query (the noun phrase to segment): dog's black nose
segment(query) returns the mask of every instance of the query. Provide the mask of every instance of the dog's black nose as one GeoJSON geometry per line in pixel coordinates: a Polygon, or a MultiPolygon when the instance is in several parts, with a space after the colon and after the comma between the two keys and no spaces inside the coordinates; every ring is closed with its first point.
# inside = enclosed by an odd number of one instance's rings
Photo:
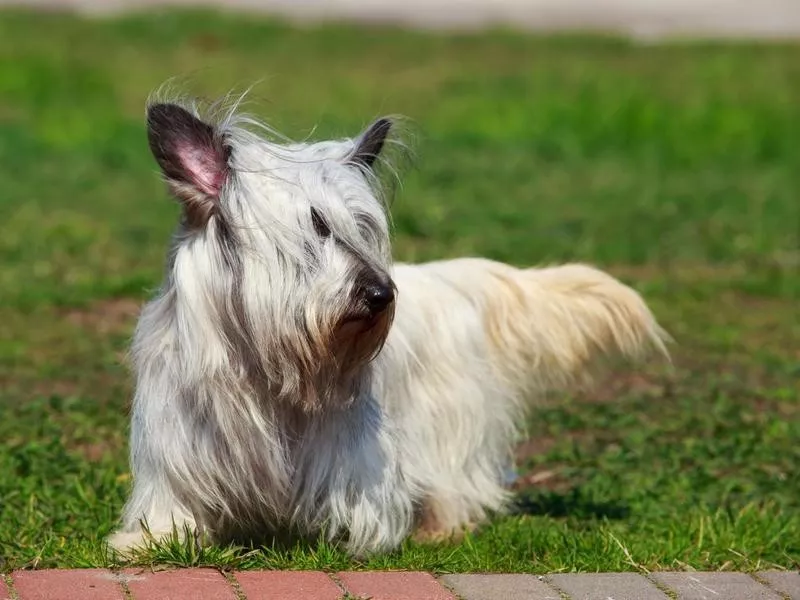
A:
{"type": "Polygon", "coordinates": [[[393,287],[379,284],[371,284],[364,287],[364,297],[369,308],[373,314],[379,313],[386,309],[394,300],[394,292],[393,287]]]}

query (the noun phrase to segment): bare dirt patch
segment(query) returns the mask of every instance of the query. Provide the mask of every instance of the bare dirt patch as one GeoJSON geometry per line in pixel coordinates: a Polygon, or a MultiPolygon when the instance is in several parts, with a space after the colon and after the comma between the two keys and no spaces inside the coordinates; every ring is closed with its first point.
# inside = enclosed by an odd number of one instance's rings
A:
{"type": "Polygon", "coordinates": [[[563,493],[567,492],[575,487],[576,482],[572,481],[565,477],[561,471],[560,465],[550,465],[537,467],[520,474],[517,480],[512,484],[511,489],[516,492],[519,492],[531,488],[559,493],[563,493]]]}
{"type": "Polygon", "coordinates": [[[73,309],[67,312],[65,316],[68,322],[84,329],[88,329],[100,334],[115,333],[123,332],[131,329],[141,309],[142,301],[130,298],[115,298],[92,303],[89,307],[81,309],[73,309]]]}
{"type": "Polygon", "coordinates": [[[70,449],[78,454],[91,463],[98,463],[109,457],[117,457],[123,454],[125,443],[123,438],[115,436],[113,439],[106,439],[102,441],[90,442],[81,442],[69,444],[70,449]]]}
{"type": "Polygon", "coordinates": [[[631,395],[654,397],[661,397],[665,395],[669,386],[669,381],[662,375],[628,371],[626,372],[616,372],[608,376],[598,383],[580,394],[579,399],[581,403],[608,403],[616,401],[622,396],[631,395]]]}

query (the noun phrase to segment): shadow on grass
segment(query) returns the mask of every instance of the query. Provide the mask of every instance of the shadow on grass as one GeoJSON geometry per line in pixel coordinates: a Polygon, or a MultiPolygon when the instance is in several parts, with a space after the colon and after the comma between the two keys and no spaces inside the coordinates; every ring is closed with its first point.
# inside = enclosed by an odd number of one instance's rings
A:
{"type": "Polygon", "coordinates": [[[518,495],[515,500],[511,512],[518,515],[546,516],[555,517],[571,517],[581,519],[603,518],[613,520],[619,520],[627,518],[630,514],[629,506],[612,502],[597,502],[587,498],[580,488],[574,488],[564,493],[549,491],[526,491],[518,495]]]}

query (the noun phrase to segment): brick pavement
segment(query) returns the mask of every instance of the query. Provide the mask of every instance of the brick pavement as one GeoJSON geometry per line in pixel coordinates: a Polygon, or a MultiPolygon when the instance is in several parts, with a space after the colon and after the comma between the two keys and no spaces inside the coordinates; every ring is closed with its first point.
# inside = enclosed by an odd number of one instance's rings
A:
{"type": "Polygon", "coordinates": [[[472,574],[435,576],[421,572],[344,572],[333,574],[310,571],[248,571],[223,574],[216,570],[203,568],[153,572],[149,570],[129,569],[114,572],[101,569],[16,571],[0,578],[0,600],[346,600],[367,599],[376,600],[693,600],[800,600],[800,572],[770,571],[750,574],[727,572],[700,573],[694,572],[653,573],[647,576],[631,573],[529,575],[519,574],[472,574]]]}

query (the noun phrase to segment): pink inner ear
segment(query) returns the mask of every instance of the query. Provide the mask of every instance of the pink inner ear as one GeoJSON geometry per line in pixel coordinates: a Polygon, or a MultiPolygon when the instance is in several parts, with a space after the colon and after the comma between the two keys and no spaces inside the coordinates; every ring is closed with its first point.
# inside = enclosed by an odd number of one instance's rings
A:
{"type": "Polygon", "coordinates": [[[185,143],[177,146],[176,151],[180,162],[190,179],[192,184],[205,194],[215,197],[219,195],[225,180],[225,167],[224,160],[212,147],[198,147],[185,143]]]}

